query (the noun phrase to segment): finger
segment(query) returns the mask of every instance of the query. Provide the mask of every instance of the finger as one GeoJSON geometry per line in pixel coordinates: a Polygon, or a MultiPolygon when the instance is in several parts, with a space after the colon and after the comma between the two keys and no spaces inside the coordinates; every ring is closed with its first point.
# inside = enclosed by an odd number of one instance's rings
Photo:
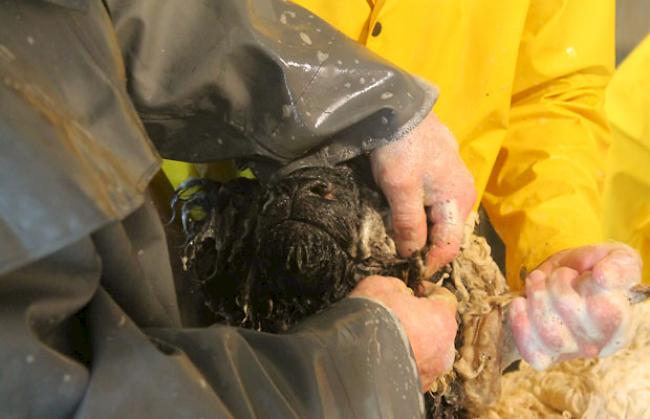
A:
{"type": "Polygon", "coordinates": [[[601,342],[608,342],[618,331],[621,326],[624,322],[629,311],[630,303],[624,291],[620,290],[604,288],[597,282],[592,274],[588,272],[580,276],[577,286],[578,292],[584,299],[588,313],[593,322],[600,331],[601,335],[601,342]]]}
{"type": "Polygon", "coordinates": [[[458,204],[459,212],[461,221],[466,221],[473,208],[477,198],[477,193],[473,176],[465,166],[460,156],[457,156],[458,166],[453,173],[453,177],[455,178],[454,193],[455,198],[458,204]]]}
{"type": "Polygon", "coordinates": [[[416,251],[424,247],[426,243],[427,231],[426,214],[424,208],[422,189],[414,184],[392,184],[383,187],[383,191],[389,203],[391,210],[391,216],[395,237],[396,244],[399,254],[403,257],[409,257],[416,251]]]}
{"type": "Polygon", "coordinates": [[[593,267],[593,280],[601,287],[607,289],[619,289],[626,290],[640,282],[642,265],[638,253],[624,245],[613,249],[593,267]]]}
{"type": "Polygon", "coordinates": [[[560,266],[565,266],[573,269],[581,273],[590,270],[611,251],[612,247],[607,244],[602,245],[585,246],[565,252],[562,257],[558,259],[557,264],[560,266]]]}
{"type": "Polygon", "coordinates": [[[431,248],[427,255],[427,265],[431,271],[435,272],[441,267],[450,262],[458,254],[464,231],[464,219],[461,219],[457,202],[454,200],[447,200],[443,202],[437,202],[430,206],[429,213],[429,217],[434,226],[431,229],[430,236],[431,248]]]}
{"type": "MultiPolygon", "coordinates": [[[[569,249],[559,252],[551,257],[537,268],[541,270],[548,275],[553,270],[558,267],[563,266],[569,267],[576,270],[580,273],[592,270],[611,253],[615,251],[623,251],[635,256],[637,255],[633,249],[622,243],[606,243],[604,244],[586,246],[573,249],[569,249]]],[[[637,261],[640,263],[640,259],[637,261]]]]}
{"type": "Polygon", "coordinates": [[[626,297],[622,292],[600,291],[586,299],[587,310],[593,322],[599,330],[601,334],[601,338],[597,343],[601,349],[609,342],[624,328],[629,310],[629,303],[626,297]]]}
{"type": "Polygon", "coordinates": [[[585,298],[578,293],[576,289],[577,284],[581,279],[573,273],[577,271],[567,272],[571,268],[561,268],[558,270],[565,271],[553,276],[549,281],[548,286],[551,301],[557,312],[563,320],[573,336],[579,347],[579,352],[584,355],[592,357],[598,355],[598,345],[594,342],[599,342],[602,338],[602,334],[598,328],[590,317],[586,304],[585,298]]]}
{"type": "Polygon", "coordinates": [[[618,303],[627,307],[621,311],[620,324],[614,332],[610,335],[607,343],[601,350],[599,354],[600,357],[604,357],[612,355],[620,349],[626,346],[630,339],[633,332],[632,328],[629,327],[631,312],[629,309],[629,301],[622,295],[624,301],[618,303]]]}
{"type": "MultiPolygon", "coordinates": [[[[578,345],[562,318],[557,312],[553,304],[549,293],[547,290],[547,281],[546,276],[541,271],[535,270],[529,276],[526,281],[526,289],[528,308],[528,316],[542,343],[549,351],[559,354],[578,352],[578,345]]],[[[577,272],[569,269],[555,271],[554,275],[577,276],[577,272]]]]}
{"type": "Polygon", "coordinates": [[[538,370],[543,370],[552,364],[553,360],[548,354],[546,350],[540,343],[534,332],[527,313],[527,303],[525,298],[518,297],[511,302],[508,314],[508,318],[513,336],[517,345],[519,352],[524,360],[528,362],[532,367],[538,370]]]}

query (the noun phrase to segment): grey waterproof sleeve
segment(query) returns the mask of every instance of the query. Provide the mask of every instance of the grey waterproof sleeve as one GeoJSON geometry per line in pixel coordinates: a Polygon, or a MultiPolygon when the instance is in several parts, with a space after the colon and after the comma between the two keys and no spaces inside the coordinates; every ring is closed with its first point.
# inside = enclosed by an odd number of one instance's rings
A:
{"type": "Polygon", "coordinates": [[[287,335],[273,335],[223,326],[190,329],[181,327],[174,314],[175,297],[167,282],[170,278],[163,258],[155,265],[141,263],[161,255],[155,248],[165,242],[144,240],[152,222],[140,224],[148,209],[142,208],[124,222],[108,226],[90,238],[82,239],[50,256],[0,277],[1,328],[0,337],[0,418],[208,418],[225,417],[248,418],[334,418],[421,417],[423,411],[416,371],[407,342],[393,316],[382,306],[364,299],[346,299],[306,321],[287,335]],[[143,288],[157,289],[149,299],[137,299],[143,288]],[[126,266],[107,269],[101,265],[110,262],[126,266]],[[166,317],[159,307],[168,307],[166,317]]]}
{"type": "MultiPolygon", "coordinates": [[[[148,140],[137,112],[145,118],[148,130],[162,149],[206,153],[206,160],[252,154],[285,162],[305,155],[325,141],[335,142],[335,123],[288,121],[304,146],[298,150],[248,133],[227,121],[246,120],[250,131],[264,133],[261,116],[270,108],[267,101],[237,101],[242,90],[235,89],[232,95],[219,93],[233,83],[221,82],[225,63],[245,63],[260,57],[281,57],[251,41],[235,49],[242,38],[235,26],[223,26],[246,8],[255,24],[243,25],[240,33],[270,32],[272,25],[259,27],[270,4],[282,26],[281,2],[209,1],[133,1],[111,11],[121,36],[118,44],[103,3],[89,0],[4,1],[0,10],[0,418],[245,417],[259,416],[332,417],[408,417],[421,415],[421,397],[411,356],[396,321],[382,306],[363,300],[346,300],[309,321],[288,335],[273,336],[229,328],[191,329],[183,326],[180,300],[170,268],[165,235],[145,191],[159,167],[159,157],[148,140]],[[220,156],[219,129],[238,134],[223,138],[235,151],[220,156]],[[209,67],[211,50],[241,57],[243,61],[216,60],[209,67]],[[152,73],[136,70],[136,64],[157,69],[152,73]],[[167,62],[167,48],[172,48],[176,58],[167,62]],[[133,107],[125,86],[127,82],[138,111],[133,107]],[[127,47],[125,68],[119,49],[127,47]],[[148,19],[126,18],[140,13],[148,19]],[[218,40],[211,27],[220,28],[218,40]],[[222,16],[215,23],[206,17],[222,16]]],[[[369,56],[359,58],[361,67],[387,70],[386,81],[405,78],[387,91],[368,90],[396,110],[386,123],[395,135],[426,108],[425,91],[416,89],[416,82],[369,56]],[[421,107],[402,114],[393,100],[400,86],[406,91],[415,90],[421,107]]],[[[279,79],[289,87],[276,90],[298,100],[328,80],[317,70],[312,81],[296,91],[300,72],[279,79]]],[[[337,125],[352,129],[382,110],[360,102],[337,125]]],[[[252,72],[256,66],[235,68],[234,78],[245,84],[266,83],[265,72],[252,72]]],[[[305,118],[313,102],[305,100],[299,111],[305,118]]],[[[286,55],[287,75],[298,58],[286,55]]],[[[320,30],[306,33],[313,46],[320,30]]]]}
{"type": "Polygon", "coordinates": [[[207,162],[225,158],[258,157],[285,165],[291,163],[288,170],[307,165],[329,165],[352,158],[402,136],[419,123],[431,108],[437,96],[435,89],[383,60],[299,6],[280,0],[212,0],[208,1],[106,0],[117,35],[127,70],[129,92],[150,136],[164,158],[196,162],[207,162]]]}

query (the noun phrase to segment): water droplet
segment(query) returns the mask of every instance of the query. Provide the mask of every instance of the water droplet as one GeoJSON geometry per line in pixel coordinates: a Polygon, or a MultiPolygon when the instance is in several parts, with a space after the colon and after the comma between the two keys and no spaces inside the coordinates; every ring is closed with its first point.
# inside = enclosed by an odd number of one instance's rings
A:
{"type": "Polygon", "coordinates": [[[365,78],[363,77],[362,76],[359,80],[360,84],[365,84],[365,78]]]}
{"type": "Polygon", "coordinates": [[[337,64],[340,65],[344,64],[343,63],[341,60],[337,60],[337,64]]]}
{"type": "Polygon", "coordinates": [[[6,47],[4,45],[0,44],[0,58],[1,58],[6,61],[9,62],[13,61],[15,58],[14,54],[6,47]]]}
{"type": "Polygon", "coordinates": [[[329,54],[326,53],[319,50],[317,53],[317,57],[320,64],[329,58],[329,54]]]}
{"type": "Polygon", "coordinates": [[[139,249],[137,252],[137,255],[141,257],[144,255],[144,251],[143,249],[139,249]]]}
{"type": "Polygon", "coordinates": [[[576,56],[576,52],[574,47],[570,46],[571,47],[566,48],[566,54],[571,57],[575,57],[576,56]]]}
{"type": "Polygon", "coordinates": [[[25,361],[29,364],[33,363],[35,359],[33,355],[30,354],[26,356],[25,361]]]}
{"type": "Polygon", "coordinates": [[[386,92],[381,95],[381,99],[385,100],[389,99],[393,97],[393,94],[390,92],[386,92]]]}
{"type": "Polygon", "coordinates": [[[349,88],[351,87],[351,84],[348,82],[347,81],[344,85],[344,87],[349,88]]]}
{"type": "Polygon", "coordinates": [[[63,382],[70,382],[72,377],[71,376],[70,374],[64,374],[63,377],[63,382]]]}
{"type": "Polygon", "coordinates": [[[387,118],[383,116],[381,118],[381,123],[385,125],[388,124],[388,118],[387,118]]]}
{"type": "Polygon", "coordinates": [[[223,140],[221,138],[217,138],[216,143],[217,141],[217,144],[221,145],[223,144],[223,140]]]}
{"type": "Polygon", "coordinates": [[[33,37],[29,36],[27,37],[27,41],[30,45],[34,45],[35,41],[33,37]]]}
{"type": "Polygon", "coordinates": [[[361,63],[360,62],[358,59],[354,59],[354,63],[357,64],[361,63]]]}
{"type": "Polygon", "coordinates": [[[304,43],[308,45],[312,45],[312,41],[310,37],[305,33],[304,32],[300,32],[300,37],[304,43]]]}

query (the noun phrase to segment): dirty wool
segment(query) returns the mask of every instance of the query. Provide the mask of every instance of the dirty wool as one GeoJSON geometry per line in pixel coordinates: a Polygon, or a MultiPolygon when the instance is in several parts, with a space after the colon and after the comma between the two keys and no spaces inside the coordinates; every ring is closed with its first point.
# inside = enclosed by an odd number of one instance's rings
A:
{"type": "Polygon", "coordinates": [[[502,394],[496,405],[483,412],[480,417],[484,419],[515,418],[586,418],[590,419],[605,418],[650,418],[650,321],[650,302],[645,302],[632,306],[631,338],[629,346],[610,357],[597,360],[586,360],[582,359],[563,362],[541,372],[536,371],[523,362],[519,370],[505,375],[501,380],[502,394]]]}

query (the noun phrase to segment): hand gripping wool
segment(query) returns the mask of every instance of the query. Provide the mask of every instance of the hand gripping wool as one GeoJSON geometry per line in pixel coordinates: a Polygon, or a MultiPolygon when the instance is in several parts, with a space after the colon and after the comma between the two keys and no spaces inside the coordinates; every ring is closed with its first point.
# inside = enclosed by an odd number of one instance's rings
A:
{"type": "Polygon", "coordinates": [[[559,363],[544,371],[536,371],[523,361],[518,371],[505,375],[502,379],[502,395],[496,404],[481,414],[481,418],[497,419],[514,418],[585,418],[589,419],[612,418],[650,418],[650,362],[650,312],[650,300],[632,306],[632,317],[633,323],[630,332],[631,339],[629,345],[612,356],[600,359],[578,359],[559,363]]]}

